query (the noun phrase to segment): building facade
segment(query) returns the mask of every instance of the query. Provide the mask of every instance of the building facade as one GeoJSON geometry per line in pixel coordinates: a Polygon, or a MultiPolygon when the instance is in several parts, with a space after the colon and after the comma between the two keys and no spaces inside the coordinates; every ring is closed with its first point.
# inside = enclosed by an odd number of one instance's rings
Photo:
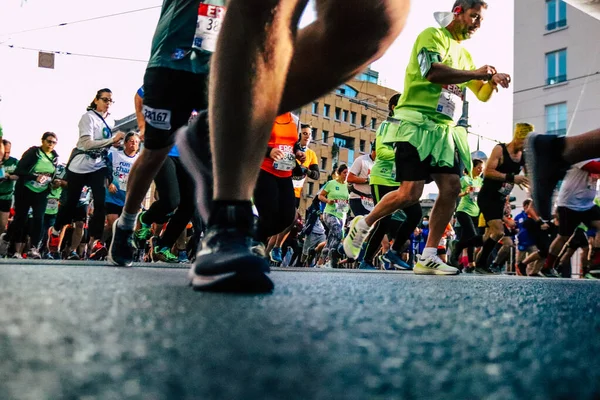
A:
{"type": "Polygon", "coordinates": [[[312,140],[309,147],[316,152],[321,174],[319,182],[307,179],[301,196],[300,211],[302,215],[318,193],[319,189],[330,179],[334,168],[342,164],[350,166],[357,157],[369,153],[379,124],[388,117],[388,101],[397,91],[378,85],[378,72],[369,69],[351,81],[338,87],[335,91],[314,101],[295,112],[300,118],[301,123],[312,125],[312,140]]]}
{"type": "Polygon", "coordinates": [[[515,4],[515,27],[514,42],[515,54],[514,77],[514,122],[529,122],[534,124],[538,133],[548,133],[562,135],[583,133],[599,127],[597,116],[600,111],[600,42],[596,38],[600,37],[600,21],[572,7],[561,0],[517,0],[515,4]]]}

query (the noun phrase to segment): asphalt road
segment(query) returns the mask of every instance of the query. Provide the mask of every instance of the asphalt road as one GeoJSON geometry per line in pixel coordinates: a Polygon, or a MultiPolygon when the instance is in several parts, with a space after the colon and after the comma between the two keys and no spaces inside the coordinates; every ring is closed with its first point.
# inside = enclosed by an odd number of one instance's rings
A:
{"type": "Polygon", "coordinates": [[[229,295],[198,293],[187,287],[186,269],[133,268],[125,269],[83,263],[38,265],[24,264],[0,264],[0,399],[399,399],[600,399],[600,282],[509,277],[418,277],[410,273],[298,271],[273,271],[276,290],[270,295],[229,295]]]}

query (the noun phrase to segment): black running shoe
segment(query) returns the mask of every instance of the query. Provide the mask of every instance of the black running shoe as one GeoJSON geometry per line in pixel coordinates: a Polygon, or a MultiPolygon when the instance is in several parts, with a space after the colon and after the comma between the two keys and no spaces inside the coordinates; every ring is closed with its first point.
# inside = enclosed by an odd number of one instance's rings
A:
{"type": "Polygon", "coordinates": [[[530,183],[530,189],[535,209],[543,221],[550,221],[552,218],[552,199],[554,190],[559,181],[562,180],[570,166],[562,157],[565,139],[554,135],[543,135],[535,133],[530,133],[527,139],[525,156],[527,167],[527,172],[530,183]]]}
{"type": "Polygon", "coordinates": [[[559,278],[561,277],[557,271],[553,268],[549,268],[547,269],[542,269],[539,273],[545,277],[552,278],[559,278]]]}
{"type": "Polygon", "coordinates": [[[476,266],[474,270],[473,271],[474,274],[483,275],[495,275],[494,271],[493,271],[487,266],[476,266]]]}
{"type": "Polygon", "coordinates": [[[208,120],[208,115],[207,111],[201,111],[193,123],[178,130],[176,134],[176,139],[181,161],[195,182],[197,209],[203,221],[208,221],[212,200],[213,181],[212,176],[212,158],[210,148],[208,120]]]}
{"type": "Polygon", "coordinates": [[[133,234],[133,230],[127,230],[123,229],[118,226],[118,218],[113,224],[113,229],[112,238],[108,254],[108,259],[113,265],[129,267],[133,264],[135,249],[133,234]]]}
{"type": "Polygon", "coordinates": [[[189,272],[192,287],[196,290],[203,291],[249,293],[270,293],[274,287],[273,283],[266,274],[270,271],[268,263],[265,258],[255,255],[250,248],[252,243],[251,236],[236,228],[227,228],[216,225],[208,229],[202,243],[202,249],[198,253],[196,259],[189,272]]]}

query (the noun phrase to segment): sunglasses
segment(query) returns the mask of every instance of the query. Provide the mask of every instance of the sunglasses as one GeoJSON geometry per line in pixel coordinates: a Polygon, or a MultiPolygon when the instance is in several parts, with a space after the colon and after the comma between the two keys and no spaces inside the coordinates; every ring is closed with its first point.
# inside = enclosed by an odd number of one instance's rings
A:
{"type": "Polygon", "coordinates": [[[46,142],[50,144],[55,144],[53,145],[57,144],[57,141],[55,140],[50,140],[46,139],[46,142]]]}
{"type": "Polygon", "coordinates": [[[102,97],[99,99],[108,104],[113,103],[114,103],[114,100],[111,99],[106,97],[102,97]]]}

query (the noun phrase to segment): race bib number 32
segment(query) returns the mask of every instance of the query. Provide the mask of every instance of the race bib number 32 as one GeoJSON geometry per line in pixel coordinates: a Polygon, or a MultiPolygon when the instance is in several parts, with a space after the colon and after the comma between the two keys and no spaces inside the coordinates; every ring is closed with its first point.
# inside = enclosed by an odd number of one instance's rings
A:
{"type": "Polygon", "coordinates": [[[211,53],[215,51],[217,40],[225,14],[226,9],[227,8],[215,5],[201,3],[199,6],[198,13],[197,25],[193,45],[194,48],[211,53]]]}

